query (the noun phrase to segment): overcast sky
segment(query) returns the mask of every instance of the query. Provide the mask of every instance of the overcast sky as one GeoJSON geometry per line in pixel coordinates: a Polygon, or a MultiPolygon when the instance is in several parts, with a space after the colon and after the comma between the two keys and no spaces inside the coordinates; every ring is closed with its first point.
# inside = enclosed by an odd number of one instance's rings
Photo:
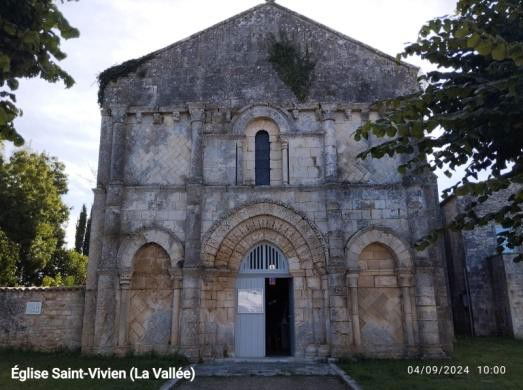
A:
{"type": "MultiPolygon", "coordinates": [[[[67,242],[74,245],[74,228],[82,204],[91,205],[93,196],[91,190],[95,185],[100,117],[97,101],[97,74],[111,66],[161,48],[245,10],[264,1],[262,0],[81,0],[77,2],[68,2],[59,6],[69,22],[80,30],[80,38],[67,41],[62,46],[68,56],[60,65],[76,79],[75,86],[67,90],[60,84],[49,84],[40,80],[23,80],[17,94],[18,102],[24,113],[23,117],[16,120],[16,127],[26,140],[26,145],[37,151],[45,151],[65,163],[69,181],[69,192],[65,197],[65,202],[72,208],[70,221],[67,228],[67,242]]],[[[423,23],[431,18],[454,13],[456,0],[289,0],[277,0],[278,3],[391,55],[395,55],[403,49],[405,43],[415,41],[419,30],[423,23]]],[[[426,65],[412,57],[409,62],[426,69],[426,65]]],[[[440,187],[448,182],[440,181],[440,187]]]]}

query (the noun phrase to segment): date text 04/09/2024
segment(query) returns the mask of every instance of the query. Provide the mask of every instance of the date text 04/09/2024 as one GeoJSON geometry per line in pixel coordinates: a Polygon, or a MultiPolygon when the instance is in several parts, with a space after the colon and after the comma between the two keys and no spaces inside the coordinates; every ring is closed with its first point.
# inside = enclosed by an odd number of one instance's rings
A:
{"type": "Polygon", "coordinates": [[[506,366],[502,365],[481,365],[473,366],[472,368],[466,365],[460,366],[462,365],[409,365],[406,372],[410,375],[468,375],[474,372],[479,375],[506,375],[506,366]]]}

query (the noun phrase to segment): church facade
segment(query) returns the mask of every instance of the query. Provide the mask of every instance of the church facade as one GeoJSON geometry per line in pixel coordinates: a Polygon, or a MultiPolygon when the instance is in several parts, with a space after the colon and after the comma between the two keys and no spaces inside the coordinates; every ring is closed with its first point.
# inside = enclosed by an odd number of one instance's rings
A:
{"type": "Polygon", "coordinates": [[[373,101],[417,91],[417,69],[270,1],[161,50],[119,67],[120,74],[101,89],[102,117],[98,177],[92,213],[91,240],[81,345],[85,353],[171,352],[178,351],[192,358],[290,356],[311,358],[357,354],[382,357],[445,356],[452,350],[453,335],[443,249],[438,245],[417,253],[411,244],[441,223],[435,177],[405,177],[396,172],[400,159],[359,160],[356,156],[380,139],[356,142],[352,134],[362,123],[380,118],[370,107],[373,101]],[[306,95],[300,97],[270,59],[271,45],[285,37],[309,64],[312,71],[306,95]]]}

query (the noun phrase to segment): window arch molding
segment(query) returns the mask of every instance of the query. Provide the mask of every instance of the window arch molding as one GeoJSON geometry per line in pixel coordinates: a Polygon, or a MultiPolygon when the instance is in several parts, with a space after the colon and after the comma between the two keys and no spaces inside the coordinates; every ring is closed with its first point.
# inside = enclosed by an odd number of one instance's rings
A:
{"type": "Polygon", "coordinates": [[[264,104],[266,105],[251,105],[243,108],[233,120],[232,125],[232,133],[239,135],[244,134],[246,129],[252,121],[263,118],[273,121],[279,129],[281,134],[291,133],[296,131],[295,121],[290,117],[288,113],[276,107],[264,104]]]}
{"type": "Polygon", "coordinates": [[[286,149],[284,154],[283,148],[287,148],[287,143],[282,140],[280,136],[280,129],[276,123],[270,119],[266,118],[257,118],[250,122],[245,129],[245,136],[242,147],[243,177],[243,184],[252,185],[258,185],[256,178],[256,136],[262,132],[266,132],[268,136],[269,146],[269,182],[262,184],[269,185],[282,185],[284,181],[284,172],[287,168],[286,149]]]}

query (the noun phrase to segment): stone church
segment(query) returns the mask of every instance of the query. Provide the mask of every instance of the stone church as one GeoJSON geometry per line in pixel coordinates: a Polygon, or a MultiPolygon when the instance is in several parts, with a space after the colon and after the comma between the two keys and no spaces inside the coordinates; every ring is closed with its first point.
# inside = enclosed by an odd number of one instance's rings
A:
{"type": "Polygon", "coordinates": [[[115,75],[101,90],[102,117],[98,175],[92,217],[92,233],[81,341],[85,353],[180,352],[192,358],[290,356],[311,358],[357,354],[378,357],[445,356],[452,350],[453,334],[443,249],[440,244],[419,253],[411,249],[413,243],[441,223],[435,176],[403,177],[396,171],[400,159],[359,160],[356,156],[380,139],[356,142],[352,135],[359,126],[380,116],[369,108],[374,101],[417,91],[417,69],[269,0],[259,5],[181,41],[113,69],[115,75]],[[284,39],[293,46],[296,63],[307,62],[311,71],[303,84],[307,93],[301,95],[270,58],[271,47],[284,39]]]}

